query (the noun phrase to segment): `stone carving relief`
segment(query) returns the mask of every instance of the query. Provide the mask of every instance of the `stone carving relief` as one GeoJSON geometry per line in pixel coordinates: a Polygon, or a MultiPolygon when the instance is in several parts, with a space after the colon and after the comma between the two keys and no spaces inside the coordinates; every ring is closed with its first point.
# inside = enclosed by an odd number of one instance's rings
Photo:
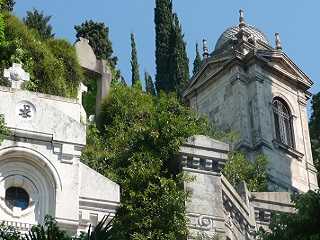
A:
{"type": "Polygon", "coordinates": [[[194,213],[188,213],[187,216],[189,220],[188,226],[192,233],[189,239],[195,239],[194,236],[195,235],[199,235],[199,234],[203,235],[212,236],[216,233],[216,226],[215,222],[217,219],[217,217],[207,215],[203,215],[194,213]]]}
{"type": "Polygon", "coordinates": [[[22,101],[18,103],[16,109],[16,113],[17,117],[21,119],[22,120],[30,120],[34,118],[36,111],[36,110],[33,104],[27,101],[22,101]]]}

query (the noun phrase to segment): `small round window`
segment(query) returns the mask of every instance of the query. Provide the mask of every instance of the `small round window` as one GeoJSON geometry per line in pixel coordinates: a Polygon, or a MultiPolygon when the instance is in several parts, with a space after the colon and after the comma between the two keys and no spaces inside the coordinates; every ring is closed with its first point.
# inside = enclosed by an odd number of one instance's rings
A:
{"type": "Polygon", "coordinates": [[[5,202],[8,207],[8,208],[12,209],[15,207],[20,208],[23,210],[27,209],[29,205],[29,196],[27,192],[23,189],[18,187],[11,187],[6,190],[5,198],[5,202]]]}

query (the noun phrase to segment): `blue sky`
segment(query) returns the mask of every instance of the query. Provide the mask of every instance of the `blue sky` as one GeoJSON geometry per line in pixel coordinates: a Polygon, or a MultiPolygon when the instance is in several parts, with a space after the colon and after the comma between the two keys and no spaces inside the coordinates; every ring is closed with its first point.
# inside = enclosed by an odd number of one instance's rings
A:
{"type": "MultiPolygon", "coordinates": [[[[320,6],[320,1],[312,0],[308,1],[272,0],[265,1],[241,0],[225,0],[221,1],[215,0],[174,0],[174,9],[178,13],[185,35],[190,63],[192,63],[195,55],[195,42],[201,42],[203,38],[207,38],[211,51],[219,36],[227,27],[238,24],[238,12],[240,8],[244,9],[246,22],[257,27],[264,32],[272,43],[274,42],[274,32],[279,32],[284,50],[295,62],[315,83],[310,92],[315,93],[320,91],[320,77],[318,56],[320,56],[319,44],[320,40],[320,16],[319,12],[320,6]]],[[[104,22],[110,29],[110,37],[112,41],[115,54],[119,59],[119,68],[127,81],[131,81],[130,62],[130,32],[134,32],[136,37],[141,76],[145,70],[153,75],[155,71],[155,62],[154,55],[155,49],[153,16],[154,8],[154,0],[35,0],[17,0],[15,14],[21,17],[25,16],[25,12],[33,7],[43,11],[48,15],[52,15],[51,22],[57,37],[68,39],[71,43],[75,41],[74,25],[82,23],[86,18],[104,22]]]]}

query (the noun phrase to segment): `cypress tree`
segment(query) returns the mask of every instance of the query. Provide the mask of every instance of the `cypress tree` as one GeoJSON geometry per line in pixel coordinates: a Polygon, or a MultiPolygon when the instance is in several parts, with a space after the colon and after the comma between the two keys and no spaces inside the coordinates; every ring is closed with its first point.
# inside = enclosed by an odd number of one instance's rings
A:
{"type": "Polygon", "coordinates": [[[318,171],[318,180],[320,183],[320,91],[319,93],[313,96],[312,103],[312,113],[309,124],[312,149],[314,164],[318,171]]]}
{"type": "Polygon", "coordinates": [[[196,56],[193,63],[193,72],[194,76],[199,70],[202,62],[201,56],[199,52],[198,45],[198,43],[196,43],[196,56]]]}
{"type": "Polygon", "coordinates": [[[170,82],[174,84],[172,91],[174,91],[181,97],[183,92],[186,88],[188,84],[189,80],[189,60],[187,56],[186,49],[186,44],[183,39],[184,35],[183,35],[180,23],[177,15],[173,13],[173,22],[171,35],[170,42],[170,58],[169,62],[170,64],[169,71],[170,75],[169,78],[170,82]]]}
{"type": "Polygon", "coordinates": [[[156,41],[156,88],[158,92],[162,90],[166,92],[175,92],[180,96],[188,84],[189,78],[189,61],[186,52],[186,44],[183,39],[183,35],[180,23],[176,14],[172,12],[172,0],[156,0],[155,17],[156,41]]]}
{"type": "Polygon", "coordinates": [[[166,92],[170,92],[174,87],[173,83],[169,79],[170,75],[168,71],[169,67],[170,49],[170,37],[172,30],[173,17],[172,14],[172,0],[156,0],[155,14],[154,23],[155,21],[156,44],[156,77],[155,75],[156,81],[156,88],[158,92],[162,90],[166,92]]]}
{"type": "Polygon", "coordinates": [[[132,81],[132,86],[137,85],[138,85],[141,87],[140,77],[139,70],[139,66],[137,56],[137,52],[135,40],[134,35],[135,34],[131,33],[131,63],[132,81]]]}
{"type": "Polygon", "coordinates": [[[146,91],[147,93],[152,95],[155,96],[156,94],[154,84],[151,76],[146,71],[145,73],[145,81],[146,91]]]}

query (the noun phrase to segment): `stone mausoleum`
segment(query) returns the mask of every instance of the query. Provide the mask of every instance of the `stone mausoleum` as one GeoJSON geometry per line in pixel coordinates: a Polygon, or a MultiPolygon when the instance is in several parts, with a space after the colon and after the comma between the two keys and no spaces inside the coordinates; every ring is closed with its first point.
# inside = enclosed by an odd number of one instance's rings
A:
{"type": "Polygon", "coordinates": [[[204,40],[202,65],[198,73],[193,76],[189,85],[184,94],[184,98],[191,108],[208,116],[209,120],[222,129],[236,131],[239,135],[239,140],[234,147],[203,136],[195,136],[189,139],[181,149],[180,153],[181,161],[184,171],[195,177],[196,181],[186,184],[186,189],[192,193],[191,201],[187,203],[187,210],[190,221],[190,239],[199,234],[208,236],[219,235],[224,239],[255,239],[255,233],[260,227],[267,228],[270,222],[271,214],[279,212],[293,212],[289,193],[305,192],[319,188],[316,176],[317,172],[313,164],[308,126],[307,103],[311,95],[308,91],[313,83],[308,77],[282,50],[279,34],[275,33],[275,47],[271,44],[264,33],[245,22],[243,11],[240,10],[239,26],[229,27],[222,33],[215,46],[213,52],[209,53],[207,41],[204,40]],[[269,192],[249,192],[244,184],[234,189],[221,173],[222,167],[227,160],[230,147],[244,151],[252,162],[258,154],[264,154],[268,159],[269,192]]]}
{"type": "MultiPolygon", "coordinates": [[[[196,179],[185,184],[185,190],[191,193],[191,198],[186,204],[190,233],[188,239],[212,237],[217,235],[226,240],[240,240],[255,239],[256,232],[260,227],[267,228],[272,213],[293,211],[289,193],[302,192],[318,188],[315,168],[313,164],[309,135],[306,104],[311,95],[308,90],[313,83],[282,50],[279,34],[275,34],[275,48],[269,41],[264,33],[244,21],[243,11],[240,11],[240,22],[238,26],[228,28],[217,41],[214,51],[210,53],[204,40],[204,58],[199,72],[192,77],[190,84],[184,94],[185,101],[195,110],[205,115],[221,129],[237,131],[240,137],[235,147],[204,136],[194,136],[188,139],[181,148],[178,156],[183,171],[196,179]],[[228,160],[228,154],[232,148],[243,150],[252,162],[258,154],[264,153],[268,158],[269,192],[249,192],[244,182],[235,189],[222,174],[221,170],[228,160]]],[[[89,224],[95,225],[102,217],[109,214],[113,217],[120,203],[120,186],[96,172],[80,162],[81,151],[86,143],[86,127],[87,117],[82,105],[82,94],[86,89],[85,85],[80,85],[78,99],[70,99],[21,90],[21,85],[30,78],[20,64],[15,64],[4,72],[4,76],[11,82],[11,88],[0,87],[0,109],[11,132],[0,146],[0,222],[16,227],[22,231],[27,231],[32,225],[43,222],[44,216],[49,214],[55,217],[61,227],[75,234],[86,229],[89,224]]],[[[80,64],[85,69],[101,76],[97,83],[97,101],[96,112],[99,112],[101,99],[107,95],[110,87],[111,75],[104,61],[97,60],[87,40],[81,39],[75,45],[80,64]]]]}

